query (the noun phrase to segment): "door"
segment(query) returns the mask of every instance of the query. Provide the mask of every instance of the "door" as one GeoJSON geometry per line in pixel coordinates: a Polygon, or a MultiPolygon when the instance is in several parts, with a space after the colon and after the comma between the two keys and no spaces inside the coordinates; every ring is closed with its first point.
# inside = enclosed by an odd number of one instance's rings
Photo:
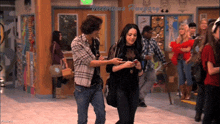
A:
{"type": "MultiPolygon", "coordinates": [[[[110,33],[111,25],[111,12],[109,11],[94,11],[86,9],[55,9],[54,12],[54,29],[62,32],[63,37],[64,41],[66,37],[66,41],[67,45],[70,45],[74,37],[82,34],[81,30],[80,32],[80,27],[82,23],[83,20],[85,20],[87,15],[94,15],[100,17],[103,21],[100,31],[100,51],[101,55],[105,58],[107,58],[109,49],[111,44],[111,35],[110,37],[111,31],[110,33]],[[65,23],[65,21],[68,22],[68,20],[71,24],[70,25],[66,24],[66,26],[60,23],[65,23]],[[66,31],[71,27],[71,31],[70,29],[67,33],[66,31]],[[69,32],[72,32],[72,34],[68,35],[69,32]],[[72,35],[72,37],[69,36],[72,35]],[[65,27],[67,28],[62,28],[65,27]]],[[[105,85],[106,79],[108,78],[109,74],[106,73],[106,66],[102,66],[100,69],[101,76],[104,82],[104,87],[105,85]]],[[[66,57],[70,58],[72,57],[71,52],[67,51],[65,52],[64,52],[66,57]]]]}

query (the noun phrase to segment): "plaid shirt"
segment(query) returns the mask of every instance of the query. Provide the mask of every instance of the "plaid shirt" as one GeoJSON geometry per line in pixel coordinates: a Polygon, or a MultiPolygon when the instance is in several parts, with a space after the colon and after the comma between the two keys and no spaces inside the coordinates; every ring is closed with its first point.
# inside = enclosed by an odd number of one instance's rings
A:
{"type": "Polygon", "coordinates": [[[89,87],[91,86],[91,82],[93,77],[94,71],[95,68],[89,66],[91,61],[96,59],[90,48],[90,45],[87,40],[84,34],[82,34],[74,39],[71,44],[73,60],[74,62],[74,75],[75,83],[82,86],[89,87]]]}
{"type": "MultiPolygon", "coordinates": [[[[165,58],[165,57],[161,51],[158,45],[157,46],[157,42],[153,39],[152,38],[149,40],[145,38],[142,38],[143,46],[142,58],[145,60],[145,56],[148,55],[154,55],[164,64],[166,63],[165,58]]],[[[143,68],[145,68],[145,72],[149,69],[154,69],[154,65],[155,66],[153,62],[151,60],[147,60],[147,63],[145,67],[143,68]]]]}

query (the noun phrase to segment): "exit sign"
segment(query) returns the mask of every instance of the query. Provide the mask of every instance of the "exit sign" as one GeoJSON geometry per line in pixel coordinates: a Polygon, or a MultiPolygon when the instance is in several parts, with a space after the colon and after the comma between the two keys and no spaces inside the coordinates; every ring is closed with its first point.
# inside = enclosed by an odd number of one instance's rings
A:
{"type": "Polygon", "coordinates": [[[93,5],[93,0],[80,0],[80,5],[93,5]]]}

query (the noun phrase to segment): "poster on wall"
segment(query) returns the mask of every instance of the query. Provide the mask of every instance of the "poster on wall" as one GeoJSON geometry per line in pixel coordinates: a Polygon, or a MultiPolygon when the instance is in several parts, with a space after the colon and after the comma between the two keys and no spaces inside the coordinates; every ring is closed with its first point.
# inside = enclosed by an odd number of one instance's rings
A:
{"type": "Polygon", "coordinates": [[[193,22],[192,16],[188,15],[180,15],[182,16],[178,16],[178,20],[179,26],[181,23],[190,24],[188,23],[193,22]]]}
{"type": "Polygon", "coordinates": [[[166,16],[165,19],[165,25],[166,23],[165,28],[165,51],[171,51],[171,48],[169,46],[170,42],[174,41],[178,36],[179,34],[179,25],[183,23],[186,24],[190,24],[188,23],[193,22],[192,15],[169,15],[171,16],[166,16]]]}
{"type": "Polygon", "coordinates": [[[142,33],[142,31],[144,27],[144,26],[149,25],[150,25],[150,22],[151,16],[146,16],[142,15],[144,16],[140,15],[142,16],[138,16],[138,23],[137,24],[141,33],[142,33]]]}
{"type": "Polygon", "coordinates": [[[24,45],[23,54],[24,56],[26,53],[26,51],[32,51],[34,52],[36,48],[35,47],[35,43],[36,45],[35,40],[35,19],[34,15],[22,15],[21,18],[21,36],[22,34],[21,38],[22,40],[24,45]]]}
{"type": "Polygon", "coordinates": [[[169,46],[170,42],[174,41],[178,36],[178,16],[172,15],[174,16],[165,16],[165,51],[171,51],[171,48],[169,46]]]}
{"type": "Polygon", "coordinates": [[[78,35],[77,29],[78,23],[78,15],[76,14],[65,14],[59,13],[58,16],[58,30],[62,33],[62,37],[63,45],[61,49],[65,51],[70,51],[71,49],[71,43],[74,38],[78,35]]]}
{"type": "Polygon", "coordinates": [[[154,38],[157,42],[161,49],[164,50],[164,16],[152,16],[151,19],[151,26],[153,30],[152,33],[152,38],[154,38]]]}
{"type": "Polygon", "coordinates": [[[168,14],[170,15],[156,15],[158,16],[152,15],[137,15],[137,25],[138,25],[141,32],[142,32],[142,30],[145,25],[150,25],[153,29],[152,39],[153,37],[157,41],[161,49],[169,52],[171,49],[169,46],[170,42],[175,40],[178,36],[179,26],[181,23],[185,23],[188,24],[191,22],[193,22],[193,18],[192,15],[188,14],[186,15],[168,14]]]}

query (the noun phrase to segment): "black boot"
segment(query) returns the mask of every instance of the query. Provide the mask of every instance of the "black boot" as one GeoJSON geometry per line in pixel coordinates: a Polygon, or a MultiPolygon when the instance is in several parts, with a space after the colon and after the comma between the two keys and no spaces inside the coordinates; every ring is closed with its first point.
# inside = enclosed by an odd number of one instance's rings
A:
{"type": "Polygon", "coordinates": [[[200,122],[201,121],[201,117],[202,113],[196,112],[195,120],[196,122],[200,122]]]}

